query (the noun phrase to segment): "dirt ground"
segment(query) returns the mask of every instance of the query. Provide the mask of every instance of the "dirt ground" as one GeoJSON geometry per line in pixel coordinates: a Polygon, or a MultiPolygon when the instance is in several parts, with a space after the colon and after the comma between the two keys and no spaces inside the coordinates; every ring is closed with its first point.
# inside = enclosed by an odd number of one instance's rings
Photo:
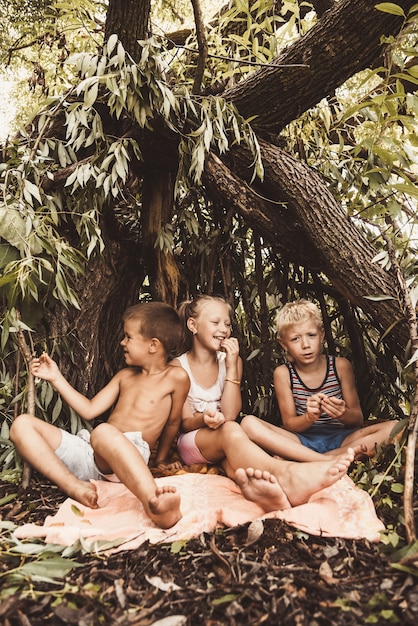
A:
{"type": "MultiPolygon", "coordinates": [[[[0,573],[2,593],[0,604],[0,624],[7,626],[59,626],[68,624],[82,626],[159,626],[290,625],[301,626],[379,624],[398,624],[415,626],[418,622],[418,545],[413,556],[394,555],[394,548],[358,541],[312,537],[299,532],[279,520],[269,520],[261,523],[205,534],[186,543],[157,545],[145,544],[135,551],[125,551],[108,556],[76,555],[72,557],[81,565],[54,583],[30,580],[13,585],[9,578],[12,568],[18,569],[25,560],[11,553],[9,541],[2,535],[0,573]]],[[[1,519],[19,524],[32,521],[41,524],[47,515],[54,513],[65,496],[43,478],[34,475],[29,488],[7,501],[7,496],[17,492],[16,484],[0,483],[1,519]]],[[[395,524],[390,512],[382,515],[376,506],[378,513],[388,527],[395,524]]],[[[396,511],[398,506],[394,500],[385,510],[396,511]]],[[[418,527],[418,496],[414,508],[418,527]]]]}

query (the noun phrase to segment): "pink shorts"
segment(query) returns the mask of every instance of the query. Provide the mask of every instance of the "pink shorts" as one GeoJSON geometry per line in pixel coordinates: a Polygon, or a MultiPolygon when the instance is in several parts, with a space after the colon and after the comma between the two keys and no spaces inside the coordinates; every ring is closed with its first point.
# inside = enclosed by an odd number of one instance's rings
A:
{"type": "Polygon", "coordinates": [[[195,430],[180,434],[177,441],[177,448],[180,456],[184,464],[188,465],[197,464],[210,464],[210,461],[204,458],[201,453],[195,442],[196,435],[200,428],[195,430]]]}

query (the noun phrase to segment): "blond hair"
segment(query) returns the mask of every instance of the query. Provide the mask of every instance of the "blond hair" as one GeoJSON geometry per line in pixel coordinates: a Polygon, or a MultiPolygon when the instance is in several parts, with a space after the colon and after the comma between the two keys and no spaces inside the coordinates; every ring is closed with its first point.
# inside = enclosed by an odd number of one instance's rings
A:
{"type": "Polygon", "coordinates": [[[317,325],[319,329],[323,329],[323,322],[320,309],[312,302],[305,299],[299,299],[297,300],[286,304],[276,313],[275,324],[278,337],[282,338],[285,331],[292,325],[305,322],[311,320],[317,325]]]}

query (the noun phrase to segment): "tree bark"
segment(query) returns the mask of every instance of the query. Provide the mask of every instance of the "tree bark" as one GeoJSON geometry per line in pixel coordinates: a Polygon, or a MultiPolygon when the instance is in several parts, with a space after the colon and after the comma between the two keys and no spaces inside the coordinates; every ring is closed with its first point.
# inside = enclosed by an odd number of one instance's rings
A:
{"type": "MultiPolygon", "coordinates": [[[[342,0],[334,3],[313,28],[297,42],[283,50],[276,59],[266,67],[261,69],[222,94],[225,99],[233,102],[244,118],[257,116],[251,125],[258,131],[277,133],[293,120],[331,93],[355,73],[369,67],[373,67],[382,55],[384,49],[381,41],[382,35],[397,35],[403,24],[403,18],[376,10],[374,0],[342,0]]],[[[397,0],[396,4],[402,7],[405,13],[415,4],[414,0],[397,0]]]]}
{"type": "Polygon", "coordinates": [[[279,249],[285,249],[285,257],[316,271],[325,273],[336,288],[348,301],[362,309],[380,331],[386,331],[396,319],[400,323],[394,327],[387,340],[399,357],[403,358],[408,336],[406,321],[397,296],[398,288],[396,277],[371,261],[376,253],[375,248],[345,214],[319,175],[284,151],[265,142],[260,142],[265,172],[264,183],[257,183],[252,191],[245,179],[251,175],[251,155],[240,146],[229,155],[233,171],[242,175],[234,177],[220,160],[213,156],[206,161],[205,180],[212,193],[225,193],[224,200],[232,203],[250,225],[262,232],[265,241],[279,249]],[[367,298],[376,295],[384,295],[394,299],[374,301],[367,298]]]}
{"type": "Polygon", "coordinates": [[[172,252],[155,245],[157,237],[164,226],[171,223],[173,208],[174,186],[175,176],[167,171],[146,171],[143,188],[143,235],[145,251],[144,259],[148,269],[151,291],[154,298],[176,306],[179,286],[179,270],[172,252]]]}
{"type": "Polygon", "coordinates": [[[105,41],[107,41],[112,34],[116,33],[125,50],[136,60],[139,58],[140,47],[137,41],[147,39],[151,0],[110,0],[109,3],[106,17],[105,34],[105,41]]]}
{"type": "MultiPolygon", "coordinates": [[[[59,305],[47,310],[43,321],[45,337],[59,338],[61,346],[59,357],[60,367],[69,382],[85,395],[91,397],[101,389],[124,363],[123,353],[119,343],[123,339],[121,319],[124,309],[138,301],[138,292],[144,278],[139,251],[110,239],[105,236],[105,248],[102,256],[89,265],[84,276],[80,276],[75,286],[81,309],[69,308],[59,305]],[[72,347],[68,354],[65,349],[67,345],[72,347]]],[[[108,224],[101,229],[104,234],[113,228],[108,224]]],[[[33,341],[43,343],[44,339],[40,334],[33,341]]]]}

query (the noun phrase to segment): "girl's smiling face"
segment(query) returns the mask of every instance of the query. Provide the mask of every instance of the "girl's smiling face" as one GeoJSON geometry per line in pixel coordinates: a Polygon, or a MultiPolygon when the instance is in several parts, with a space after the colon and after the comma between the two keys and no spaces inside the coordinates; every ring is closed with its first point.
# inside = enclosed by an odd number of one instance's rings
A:
{"type": "Polygon", "coordinates": [[[223,341],[231,336],[231,328],[230,309],[228,305],[221,302],[214,301],[203,304],[197,316],[188,320],[188,325],[189,329],[198,340],[207,347],[216,351],[220,350],[223,341]]]}

